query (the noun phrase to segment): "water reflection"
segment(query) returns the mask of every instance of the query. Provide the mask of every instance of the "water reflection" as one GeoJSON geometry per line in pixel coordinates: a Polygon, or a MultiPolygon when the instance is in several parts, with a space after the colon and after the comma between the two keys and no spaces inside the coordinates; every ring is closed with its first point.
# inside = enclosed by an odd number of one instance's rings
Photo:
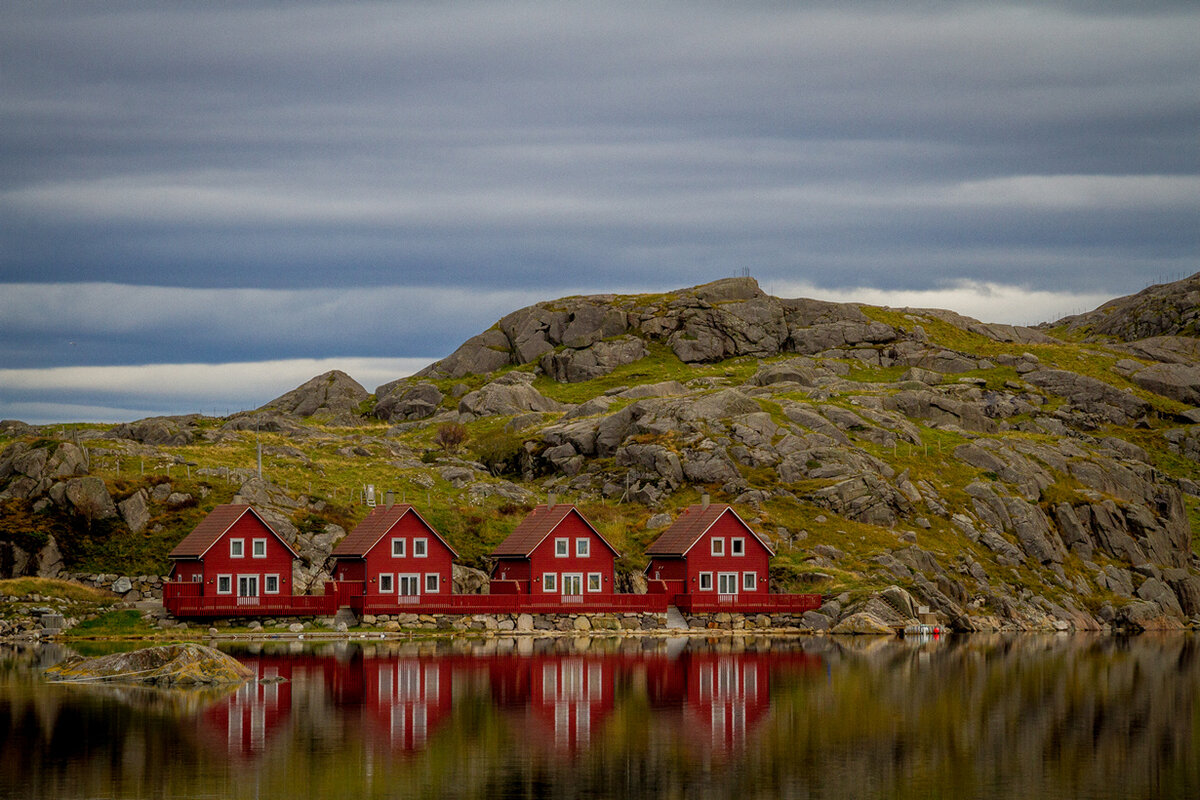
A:
{"type": "Polygon", "coordinates": [[[1200,795],[1200,661],[1195,636],[1128,639],[1089,637],[981,637],[903,641],[888,639],[492,640],[484,642],[267,644],[231,649],[261,679],[229,693],[187,693],[45,684],[39,671],[66,654],[56,647],[0,650],[0,797],[146,796],[453,797],[615,796],[740,797],[894,797],[952,794],[975,797],[1058,794],[1064,797],[1187,797],[1200,795]]]}

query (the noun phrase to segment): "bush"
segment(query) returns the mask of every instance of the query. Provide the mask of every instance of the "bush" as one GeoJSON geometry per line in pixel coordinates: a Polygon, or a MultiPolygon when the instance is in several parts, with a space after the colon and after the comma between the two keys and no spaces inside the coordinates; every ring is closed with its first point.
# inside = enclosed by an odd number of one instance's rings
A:
{"type": "Polygon", "coordinates": [[[434,443],[445,452],[453,454],[460,448],[467,439],[468,435],[466,427],[460,423],[449,422],[443,424],[438,427],[434,437],[434,443]]]}
{"type": "Polygon", "coordinates": [[[501,432],[495,432],[475,442],[473,450],[478,460],[486,466],[493,475],[516,474],[521,473],[521,458],[524,451],[524,441],[520,436],[501,432]]]}

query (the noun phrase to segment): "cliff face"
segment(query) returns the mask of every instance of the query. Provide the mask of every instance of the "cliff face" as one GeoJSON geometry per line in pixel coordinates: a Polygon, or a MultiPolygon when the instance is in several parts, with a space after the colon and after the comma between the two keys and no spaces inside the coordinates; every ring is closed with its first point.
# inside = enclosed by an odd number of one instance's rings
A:
{"type": "MultiPolygon", "coordinates": [[[[769,297],[751,279],[731,279],[662,295],[573,297],[516,310],[423,372],[377,388],[372,419],[355,415],[372,404],[355,392],[324,391],[335,382],[325,375],[252,413],[225,420],[172,417],[88,433],[94,453],[152,452],[200,464],[197,474],[232,477],[228,491],[259,492],[287,537],[307,556],[300,586],[322,578],[321,561],[359,512],[346,489],[370,481],[411,493],[449,524],[452,544],[474,565],[536,499],[551,491],[601,515],[626,558],[621,567],[631,587],[657,530],[702,492],[733,504],[776,545],[775,588],[820,591],[837,598],[809,619],[814,628],[831,627],[866,610],[878,617],[925,604],[960,629],[1030,628],[1177,627],[1200,615],[1200,589],[1191,520],[1200,516],[1200,373],[1195,340],[1175,334],[1113,345],[1053,338],[1044,330],[989,324],[937,309],[894,309],[769,297]],[[240,448],[244,465],[252,465],[254,432],[264,441],[270,487],[247,483],[249,471],[209,466],[206,454],[240,448]],[[439,451],[434,433],[448,422],[467,426],[466,453],[439,451]]],[[[0,459],[0,495],[132,527],[170,504],[148,489],[115,490],[117,517],[85,478],[98,470],[14,427],[0,459]]],[[[209,479],[214,502],[226,487],[209,479]]]]}

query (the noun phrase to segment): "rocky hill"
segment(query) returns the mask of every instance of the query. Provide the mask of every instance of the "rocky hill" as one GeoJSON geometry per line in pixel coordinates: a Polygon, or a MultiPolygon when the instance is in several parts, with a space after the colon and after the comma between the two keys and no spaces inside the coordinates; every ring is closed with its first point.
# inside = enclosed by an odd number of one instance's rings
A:
{"type": "MultiPolygon", "coordinates": [[[[730,279],[663,295],[567,297],[517,310],[417,375],[385,384],[367,397],[331,372],[256,410],[229,418],[159,418],[113,428],[81,426],[58,430],[0,427],[0,497],[9,519],[29,519],[27,538],[13,537],[0,562],[9,572],[54,570],[53,543],[61,569],[120,570],[121,549],[131,549],[149,569],[214,504],[239,492],[263,508],[307,558],[297,577],[301,586],[320,583],[332,544],[364,513],[361,490],[367,483],[418,503],[472,567],[549,491],[577,503],[622,552],[623,585],[636,591],[647,545],[681,508],[705,494],[735,504],[745,519],[772,539],[779,553],[771,577],[778,590],[819,590],[833,599],[809,621],[819,629],[861,611],[901,618],[916,605],[928,605],[962,630],[1179,627],[1200,615],[1200,580],[1192,528],[1200,513],[1200,365],[1186,327],[1123,342],[1083,340],[1070,322],[1044,330],[982,323],[944,310],[887,308],[770,297],[751,279],[730,279]],[[264,445],[264,479],[253,474],[255,431],[264,445]],[[463,425],[465,445],[438,432],[463,425]]],[[[1142,305],[1113,300],[1106,324],[1142,305]]]]}
{"type": "Polygon", "coordinates": [[[1127,342],[1155,337],[1172,336],[1196,337],[1200,332],[1200,272],[1185,279],[1172,283],[1153,285],[1134,295],[1114,299],[1087,313],[1067,317],[1047,327],[1059,328],[1094,339],[1107,338],[1127,342]]]}

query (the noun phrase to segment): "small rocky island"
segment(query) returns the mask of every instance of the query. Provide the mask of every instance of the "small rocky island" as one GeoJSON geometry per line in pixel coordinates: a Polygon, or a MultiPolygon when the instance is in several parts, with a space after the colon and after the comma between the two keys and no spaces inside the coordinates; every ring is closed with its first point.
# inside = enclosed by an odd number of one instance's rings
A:
{"type": "Polygon", "coordinates": [[[125,683],[188,687],[239,684],[254,677],[253,671],[232,657],[215,649],[197,644],[186,643],[154,647],[123,653],[116,653],[94,658],[74,657],[47,669],[44,674],[50,681],[78,683],[125,683]]]}

